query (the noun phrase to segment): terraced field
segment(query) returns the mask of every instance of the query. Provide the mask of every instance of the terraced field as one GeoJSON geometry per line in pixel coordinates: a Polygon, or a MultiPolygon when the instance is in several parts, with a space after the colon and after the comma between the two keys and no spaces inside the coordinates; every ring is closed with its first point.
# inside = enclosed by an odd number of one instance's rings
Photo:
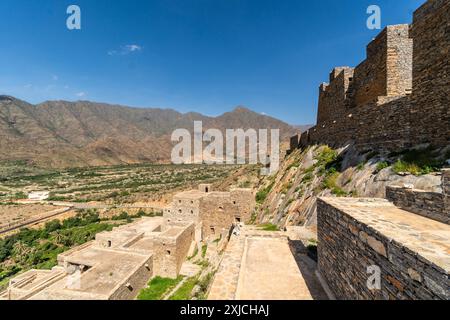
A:
{"type": "Polygon", "coordinates": [[[180,189],[185,189],[200,183],[214,183],[225,179],[237,171],[241,166],[179,165],[158,165],[148,164],[113,166],[105,167],[75,168],[61,171],[37,168],[21,162],[0,163],[0,202],[4,204],[19,199],[25,198],[29,192],[42,190],[50,191],[50,201],[87,202],[100,202],[108,204],[115,204],[154,201],[160,200],[161,196],[180,189]]]}

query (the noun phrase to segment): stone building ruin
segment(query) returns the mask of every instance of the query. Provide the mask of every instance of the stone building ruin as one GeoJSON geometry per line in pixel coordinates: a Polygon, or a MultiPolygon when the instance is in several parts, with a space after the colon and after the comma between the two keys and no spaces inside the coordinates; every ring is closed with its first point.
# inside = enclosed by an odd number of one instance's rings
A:
{"type": "Polygon", "coordinates": [[[255,206],[255,197],[251,189],[240,188],[232,189],[228,192],[223,192],[213,191],[212,185],[206,184],[201,184],[198,189],[180,193],[175,195],[172,202],[164,211],[164,217],[167,223],[175,221],[187,221],[194,222],[196,226],[196,239],[200,241],[210,238],[216,238],[224,233],[228,233],[231,227],[235,223],[246,222],[250,221],[252,212],[255,206]]]}
{"type": "Polygon", "coordinates": [[[181,222],[166,224],[161,216],[151,218],[143,218],[130,224],[117,227],[111,231],[97,234],[95,240],[67,251],[58,256],[58,265],[51,270],[31,270],[12,279],[7,290],[0,295],[0,299],[26,300],[118,300],[133,299],[152,277],[156,276],[176,278],[187,255],[194,238],[194,223],[181,222]]]}
{"type": "Polygon", "coordinates": [[[173,201],[164,211],[163,217],[146,217],[129,224],[117,227],[110,231],[97,234],[95,240],[74,248],[58,255],[58,265],[50,270],[30,270],[12,279],[7,290],[0,294],[0,300],[125,300],[135,298],[141,289],[155,276],[177,278],[187,257],[200,246],[200,242],[228,235],[235,222],[249,221],[254,205],[254,195],[251,189],[233,189],[229,192],[212,191],[212,185],[202,183],[198,189],[180,193],[174,196],[173,201]]]}

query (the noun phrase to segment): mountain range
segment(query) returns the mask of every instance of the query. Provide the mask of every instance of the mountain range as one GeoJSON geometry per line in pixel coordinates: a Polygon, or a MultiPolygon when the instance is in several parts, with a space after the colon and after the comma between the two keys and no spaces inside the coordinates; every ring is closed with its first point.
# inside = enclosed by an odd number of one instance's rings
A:
{"type": "Polygon", "coordinates": [[[193,131],[193,120],[203,121],[203,129],[216,128],[225,131],[225,129],[280,129],[281,139],[285,141],[299,130],[299,126],[295,127],[274,118],[240,107],[217,117],[211,117],[196,113],[183,114],[171,109],[137,108],[84,101],[71,102],[63,101],[49,101],[34,105],[10,96],[0,96],[0,160],[23,160],[45,167],[74,167],[142,163],[146,162],[163,163],[170,162],[170,156],[173,144],[170,139],[172,132],[179,127],[193,131]]]}

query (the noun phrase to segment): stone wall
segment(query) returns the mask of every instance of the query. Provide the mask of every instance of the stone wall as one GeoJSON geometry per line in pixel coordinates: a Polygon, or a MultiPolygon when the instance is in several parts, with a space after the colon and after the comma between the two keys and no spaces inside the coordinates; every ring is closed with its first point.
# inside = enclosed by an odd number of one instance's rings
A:
{"type": "Polygon", "coordinates": [[[411,118],[412,138],[419,143],[430,142],[437,145],[450,145],[450,65],[449,61],[450,39],[450,0],[429,0],[415,12],[411,32],[414,41],[413,80],[413,102],[411,112],[411,118]]]}
{"type": "Polygon", "coordinates": [[[313,144],[328,144],[334,146],[342,146],[352,142],[359,149],[384,149],[388,151],[396,151],[422,143],[429,143],[436,146],[450,145],[450,76],[450,66],[448,54],[450,46],[450,2],[443,0],[430,0],[415,12],[413,26],[403,25],[387,26],[367,47],[367,59],[354,69],[347,67],[334,68],[330,76],[330,83],[320,85],[317,125],[301,135],[299,145],[302,147],[313,144]]]}
{"type": "Polygon", "coordinates": [[[238,214],[237,207],[231,203],[229,197],[225,197],[219,194],[211,194],[202,200],[200,211],[200,218],[203,224],[203,228],[202,233],[204,238],[217,238],[224,230],[229,230],[235,221],[238,214]]]}
{"type": "Polygon", "coordinates": [[[386,198],[400,208],[428,218],[448,224],[450,224],[450,209],[445,207],[444,196],[442,193],[430,192],[399,187],[394,187],[388,186],[386,189],[386,198]]]}
{"type": "Polygon", "coordinates": [[[347,99],[347,95],[353,75],[353,69],[348,67],[340,67],[333,69],[330,75],[330,80],[329,84],[325,83],[322,84],[319,89],[319,94],[318,117],[317,122],[321,123],[339,118],[347,111],[348,107],[349,99],[347,99]]]}
{"type": "Polygon", "coordinates": [[[447,272],[416,253],[411,251],[400,243],[381,234],[366,224],[360,222],[344,212],[327,203],[322,199],[318,199],[318,269],[337,299],[353,300],[362,299],[372,300],[419,299],[442,299],[446,300],[450,298],[450,286],[447,272]],[[366,268],[376,265],[381,268],[381,290],[372,290],[366,285],[370,275],[366,268]]]}
{"type": "Polygon", "coordinates": [[[352,142],[360,149],[365,149],[376,148],[380,149],[393,150],[410,146],[409,139],[410,130],[409,121],[409,113],[404,111],[410,107],[410,100],[408,96],[391,98],[380,98],[376,101],[350,110],[344,115],[340,117],[331,117],[329,121],[323,122],[302,134],[300,143],[302,147],[312,144],[317,144],[322,143],[337,147],[352,142]]]}
{"type": "Polygon", "coordinates": [[[251,221],[253,211],[256,206],[255,194],[253,193],[252,189],[239,188],[230,190],[231,202],[237,208],[233,208],[231,213],[237,220],[242,222],[247,223],[251,221]]]}
{"type": "Polygon", "coordinates": [[[444,197],[444,204],[447,211],[450,212],[450,169],[445,169],[447,170],[443,170],[442,186],[444,197]]]}
{"type": "Polygon", "coordinates": [[[170,223],[184,221],[193,222],[197,225],[201,225],[201,232],[196,231],[196,239],[199,234],[202,239],[206,239],[211,236],[216,237],[225,230],[229,230],[235,222],[246,222],[250,221],[254,209],[256,205],[255,196],[252,189],[240,188],[233,189],[228,192],[211,192],[211,186],[207,185],[201,185],[198,191],[193,190],[175,195],[171,205],[164,209],[164,218],[166,223],[170,223]],[[208,192],[205,191],[207,186],[208,192]]]}
{"type": "Polygon", "coordinates": [[[388,186],[386,189],[386,198],[398,207],[413,213],[421,215],[431,219],[445,223],[450,225],[450,208],[448,200],[449,198],[450,169],[442,170],[441,182],[443,193],[429,192],[407,188],[388,186]]]}
{"type": "Polygon", "coordinates": [[[409,25],[396,25],[386,27],[367,47],[367,59],[355,68],[352,86],[351,104],[357,107],[377,100],[378,96],[397,96],[404,95],[411,92],[412,84],[412,39],[409,38],[409,25]]]}
{"type": "Polygon", "coordinates": [[[154,274],[163,277],[176,278],[178,275],[181,268],[182,264],[186,259],[190,247],[195,238],[195,226],[193,222],[187,228],[186,226],[177,228],[172,225],[171,228],[156,237],[154,241],[154,274]]]}
{"type": "Polygon", "coordinates": [[[290,148],[288,152],[293,152],[291,151],[296,150],[299,146],[300,135],[298,133],[290,138],[290,148]]]}
{"type": "Polygon", "coordinates": [[[201,184],[198,186],[198,190],[201,192],[208,193],[213,191],[213,186],[210,184],[201,184]]]}
{"type": "Polygon", "coordinates": [[[198,221],[199,213],[200,202],[200,198],[193,198],[185,196],[181,195],[175,195],[173,201],[173,205],[170,207],[165,209],[163,214],[165,218],[169,219],[173,219],[173,221],[179,221],[180,219],[184,221],[194,221],[192,222],[198,221]]]}
{"type": "Polygon", "coordinates": [[[112,291],[114,292],[110,295],[109,300],[131,300],[135,298],[138,294],[141,289],[145,287],[148,281],[152,278],[153,274],[153,257],[151,256],[145,263],[135,268],[131,273],[131,275],[115,288],[112,291]]]}

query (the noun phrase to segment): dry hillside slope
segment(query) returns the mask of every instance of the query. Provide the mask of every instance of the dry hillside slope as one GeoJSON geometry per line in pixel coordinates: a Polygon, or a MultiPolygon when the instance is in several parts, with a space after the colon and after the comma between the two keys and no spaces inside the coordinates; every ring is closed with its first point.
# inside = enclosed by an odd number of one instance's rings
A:
{"type": "Polygon", "coordinates": [[[398,153],[384,154],[374,151],[358,152],[351,146],[335,150],[325,146],[312,146],[302,150],[297,150],[286,158],[277,174],[263,179],[260,184],[257,200],[259,204],[254,219],[256,223],[271,223],[281,227],[303,225],[314,228],[316,224],[316,198],[322,196],[351,197],[373,197],[384,198],[386,186],[395,186],[414,185],[415,188],[429,191],[440,192],[441,188],[440,168],[448,166],[450,155],[450,147],[437,149],[422,146],[417,149],[404,150],[398,153]]]}

